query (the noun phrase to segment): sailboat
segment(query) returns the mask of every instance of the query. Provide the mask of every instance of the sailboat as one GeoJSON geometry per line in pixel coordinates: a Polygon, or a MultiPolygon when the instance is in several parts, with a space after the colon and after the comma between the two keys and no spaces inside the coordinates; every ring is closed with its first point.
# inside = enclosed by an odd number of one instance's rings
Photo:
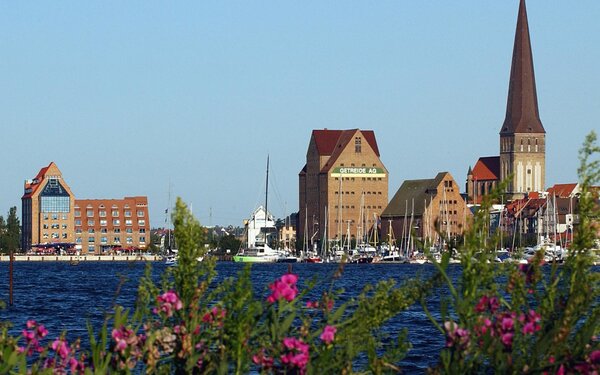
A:
{"type": "Polygon", "coordinates": [[[276,228],[273,220],[270,220],[270,216],[268,210],[268,192],[269,170],[269,157],[267,157],[266,181],[265,198],[265,204],[264,209],[262,206],[255,210],[250,221],[247,226],[247,244],[246,248],[242,248],[232,259],[236,262],[251,262],[255,263],[276,262],[281,258],[286,257],[285,253],[269,247],[269,240],[274,232],[276,234],[276,228]]]}

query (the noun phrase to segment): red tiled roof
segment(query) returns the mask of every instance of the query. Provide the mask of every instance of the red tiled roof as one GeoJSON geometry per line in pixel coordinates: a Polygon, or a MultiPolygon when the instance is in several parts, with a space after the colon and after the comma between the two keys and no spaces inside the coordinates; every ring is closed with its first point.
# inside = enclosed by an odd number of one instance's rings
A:
{"type": "MultiPolygon", "coordinates": [[[[343,146],[340,141],[342,137],[351,139],[352,135],[360,129],[342,130],[332,130],[324,129],[322,130],[313,130],[312,136],[315,141],[319,155],[324,156],[332,155],[339,145],[343,146]]],[[[378,157],[380,155],[374,133],[372,130],[361,130],[363,135],[378,157]]]]}
{"type": "Polygon", "coordinates": [[[30,188],[30,191],[24,194],[22,198],[22,199],[26,198],[30,198],[37,190],[40,186],[41,185],[40,183],[44,177],[49,168],[55,163],[51,162],[48,166],[41,168],[37,175],[36,176],[31,182],[27,181],[24,186],[24,190],[26,191],[30,188]]]}
{"type": "Polygon", "coordinates": [[[550,195],[554,195],[557,197],[563,198],[567,198],[571,196],[574,190],[577,186],[577,183],[573,183],[569,184],[556,184],[547,190],[550,195]]]}
{"type": "Polygon", "coordinates": [[[491,157],[483,157],[479,158],[472,171],[473,181],[493,180],[499,180],[500,156],[493,156],[491,157]]]}

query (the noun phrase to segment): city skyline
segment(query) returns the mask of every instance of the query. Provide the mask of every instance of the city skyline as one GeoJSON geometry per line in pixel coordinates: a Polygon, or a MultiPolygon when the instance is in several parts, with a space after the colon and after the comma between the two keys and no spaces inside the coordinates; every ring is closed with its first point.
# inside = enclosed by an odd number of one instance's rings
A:
{"type": "MultiPolygon", "coordinates": [[[[6,165],[0,196],[0,215],[5,216],[10,206],[20,206],[24,180],[31,178],[40,169],[54,160],[78,199],[106,199],[132,195],[148,196],[152,227],[162,226],[170,197],[182,196],[203,225],[239,225],[263,202],[267,153],[271,158],[269,209],[277,218],[298,210],[298,174],[305,161],[307,143],[313,129],[373,129],[378,140],[382,160],[389,171],[389,196],[406,180],[425,178],[448,170],[464,191],[467,170],[482,156],[498,155],[498,135],[504,118],[518,3],[465,1],[458,4],[401,2],[332,4],[315,2],[296,4],[170,4],[169,8],[147,3],[24,4],[0,3],[0,30],[3,36],[0,111],[7,137],[0,154],[6,165]]],[[[600,79],[595,70],[598,59],[600,3],[589,1],[557,3],[529,0],[527,5],[541,121],[547,132],[546,186],[577,181],[578,150],[587,132],[599,128],[600,79]]]]}

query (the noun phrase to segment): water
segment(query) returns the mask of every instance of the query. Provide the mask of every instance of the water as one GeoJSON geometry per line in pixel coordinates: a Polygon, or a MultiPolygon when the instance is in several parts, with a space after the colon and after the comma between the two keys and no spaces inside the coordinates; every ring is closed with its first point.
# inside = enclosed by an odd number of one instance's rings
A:
{"type": "MultiPolygon", "coordinates": [[[[101,327],[105,315],[115,303],[127,307],[133,307],[139,278],[144,274],[145,265],[141,263],[81,263],[76,266],[59,262],[36,263],[18,262],[14,264],[14,305],[0,311],[0,320],[10,320],[14,325],[13,334],[19,334],[28,319],[32,319],[44,324],[50,332],[49,337],[56,337],[67,330],[69,341],[81,336],[84,348],[87,341],[86,321],[90,322],[96,331],[101,327]]],[[[439,350],[444,346],[444,339],[428,320],[418,303],[390,321],[385,328],[387,332],[395,332],[406,327],[413,347],[401,365],[405,372],[422,372],[427,367],[436,363],[439,350]]],[[[345,289],[340,299],[345,300],[357,296],[366,284],[374,284],[381,280],[394,279],[399,283],[410,278],[431,275],[434,269],[431,265],[397,264],[347,264],[343,276],[337,280],[334,289],[345,289]]],[[[266,297],[268,284],[289,270],[287,264],[254,264],[252,270],[252,279],[257,293],[266,297]]],[[[339,266],[334,264],[293,264],[293,270],[299,277],[299,288],[310,279],[329,280],[339,266]]],[[[222,262],[217,264],[218,280],[236,275],[245,265],[237,263],[222,262]]],[[[0,266],[0,277],[1,283],[0,300],[8,301],[8,264],[3,262],[0,266]]],[[[427,303],[430,311],[439,311],[439,290],[430,297],[427,303]]],[[[153,274],[157,279],[166,266],[161,263],[153,263],[153,274]]],[[[330,283],[320,283],[311,294],[316,297],[324,290],[329,288],[330,283]]]]}

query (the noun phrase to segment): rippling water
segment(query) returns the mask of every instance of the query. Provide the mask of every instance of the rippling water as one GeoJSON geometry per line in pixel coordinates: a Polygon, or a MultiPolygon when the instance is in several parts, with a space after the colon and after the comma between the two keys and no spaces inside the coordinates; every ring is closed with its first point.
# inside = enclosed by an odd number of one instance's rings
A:
{"type": "MultiPolygon", "coordinates": [[[[0,320],[10,320],[14,325],[14,334],[18,334],[24,328],[26,320],[33,319],[47,326],[52,338],[66,330],[70,340],[81,336],[84,347],[87,340],[86,321],[91,322],[96,331],[101,327],[105,314],[115,303],[127,307],[132,307],[135,300],[138,279],[144,274],[145,265],[141,263],[81,263],[76,266],[58,262],[39,263],[17,262],[14,266],[14,305],[0,311],[0,320]]],[[[390,333],[407,327],[413,348],[401,365],[406,372],[420,372],[437,361],[437,355],[444,344],[443,338],[427,319],[420,305],[416,304],[390,321],[385,327],[390,333]]],[[[336,281],[335,289],[345,289],[341,299],[356,297],[365,285],[388,279],[394,279],[398,282],[421,275],[426,276],[433,272],[432,265],[395,264],[347,264],[343,276],[336,281]]],[[[267,295],[265,289],[269,283],[287,271],[288,264],[254,264],[252,270],[252,277],[257,293],[267,295]]],[[[328,280],[337,269],[337,264],[293,264],[293,272],[298,274],[300,287],[309,279],[328,280]]],[[[244,266],[238,263],[223,262],[217,264],[218,280],[236,275],[244,266]]],[[[0,299],[6,302],[8,298],[8,264],[3,262],[0,266],[0,281],[3,286],[0,292],[0,299]]],[[[437,291],[427,301],[430,311],[439,311],[439,294],[444,292],[437,291]]],[[[153,263],[153,273],[157,279],[166,266],[161,263],[153,263]]],[[[313,292],[319,296],[323,288],[328,288],[330,284],[321,284],[313,292]]]]}

